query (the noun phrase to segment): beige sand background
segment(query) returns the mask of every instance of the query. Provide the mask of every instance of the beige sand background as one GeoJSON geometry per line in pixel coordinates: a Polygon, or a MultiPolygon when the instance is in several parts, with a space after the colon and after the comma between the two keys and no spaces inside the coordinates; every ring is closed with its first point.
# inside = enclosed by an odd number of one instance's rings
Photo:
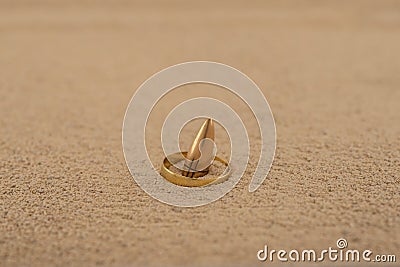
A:
{"type": "Polygon", "coordinates": [[[157,3],[118,1],[109,2],[79,1],[1,1],[0,9],[0,266],[7,266],[191,266],[257,265],[256,252],[266,244],[275,249],[323,249],[334,245],[339,237],[346,237],[350,248],[371,249],[375,253],[400,255],[400,5],[399,1],[217,2],[162,1],[157,3]],[[274,164],[263,186],[253,194],[247,192],[252,166],[236,188],[218,202],[199,208],[174,208],[152,199],[135,184],[125,164],[121,144],[121,129],[124,112],[135,89],[152,74],[170,65],[190,60],[208,60],[222,62],[237,68],[249,75],[263,90],[275,115],[277,130],[277,149],[274,164]]]}

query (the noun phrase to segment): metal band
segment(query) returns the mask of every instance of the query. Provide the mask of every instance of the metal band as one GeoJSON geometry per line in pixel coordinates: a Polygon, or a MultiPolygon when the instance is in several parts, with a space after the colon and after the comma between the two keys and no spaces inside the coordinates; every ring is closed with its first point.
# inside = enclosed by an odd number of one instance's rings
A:
{"type": "Polygon", "coordinates": [[[160,174],[167,180],[172,183],[180,186],[193,187],[199,187],[214,184],[220,183],[226,181],[231,174],[232,170],[228,162],[221,158],[217,156],[213,159],[224,164],[227,168],[223,173],[223,175],[218,177],[204,178],[200,179],[187,177],[175,172],[171,171],[170,167],[174,164],[185,159],[187,152],[179,152],[170,155],[163,159],[163,163],[161,167],[160,174]]]}

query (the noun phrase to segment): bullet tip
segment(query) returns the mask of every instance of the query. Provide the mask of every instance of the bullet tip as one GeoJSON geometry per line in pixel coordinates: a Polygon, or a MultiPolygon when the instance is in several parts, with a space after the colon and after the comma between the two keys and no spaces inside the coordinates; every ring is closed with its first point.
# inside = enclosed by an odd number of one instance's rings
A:
{"type": "Polygon", "coordinates": [[[183,171],[182,172],[182,176],[193,177],[200,177],[206,175],[208,172],[209,167],[212,162],[214,158],[214,146],[215,146],[214,142],[215,136],[214,121],[209,117],[202,125],[199,130],[187,153],[183,171]]]}

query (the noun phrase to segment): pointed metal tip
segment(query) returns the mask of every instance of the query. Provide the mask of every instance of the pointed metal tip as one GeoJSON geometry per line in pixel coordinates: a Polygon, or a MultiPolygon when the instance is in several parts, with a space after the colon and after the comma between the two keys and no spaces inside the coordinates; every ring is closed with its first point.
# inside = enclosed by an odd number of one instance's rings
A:
{"type": "Polygon", "coordinates": [[[209,117],[202,125],[199,130],[190,148],[187,153],[183,171],[182,172],[182,176],[194,177],[198,177],[203,176],[208,173],[208,167],[204,169],[199,169],[199,166],[204,166],[214,156],[212,152],[214,147],[211,142],[201,143],[202,139],[210,139],[214,141],[215,137],[215,132],[214,121],[209,117]],[[202,148],[200,152],[200,145],[202,145],[202,148]],[[203,152],[206,155],[202,155],[203,152]]]}
{"type": "Polygon", "coordinates": [[[204,138],[208,138],[214,140],[215,136],[215,132],[214,121],[210,118],[205,121],[200,129],[198,134],[200,134],[201,131],[202,133],[203,128],[205,129],[204,132],[204,138]]]}

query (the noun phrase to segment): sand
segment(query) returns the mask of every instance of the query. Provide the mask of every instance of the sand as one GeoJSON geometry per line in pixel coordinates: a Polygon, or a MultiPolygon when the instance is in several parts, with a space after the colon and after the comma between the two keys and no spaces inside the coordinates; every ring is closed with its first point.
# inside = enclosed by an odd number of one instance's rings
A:
{"type": "MultiPolygon", "coordinates": [[[[184,2],[137,3],[117,2],[66,2],[1,1],[0,9],[0,266],[207,266],[258,265],[256,253],[266,244],[275,249],[322,249],[335,245],[337,238],[346,237],[350,248],[369,249],[380,254],[397,254],[400,250],[400,14],[400,5],[397,1],[285,2],[215,2],[191,4],[184,2]],[[200,208],[178,208],[169,206],[152,199],[135,184],[125,164],[121,145],[121,129],[125,110],[135,89],[152,74],[170,65],[193,60],[210,60],[228,64],[246,73],[261,87],[275,116],[277,131],[277,147],[275,161],[263,186],[252,195],[247,190],[254,162],[234,190],[218,201],[200,208]]],[[[257,140],[253,140],[252,150],[257,150],[257,140]]]]}

